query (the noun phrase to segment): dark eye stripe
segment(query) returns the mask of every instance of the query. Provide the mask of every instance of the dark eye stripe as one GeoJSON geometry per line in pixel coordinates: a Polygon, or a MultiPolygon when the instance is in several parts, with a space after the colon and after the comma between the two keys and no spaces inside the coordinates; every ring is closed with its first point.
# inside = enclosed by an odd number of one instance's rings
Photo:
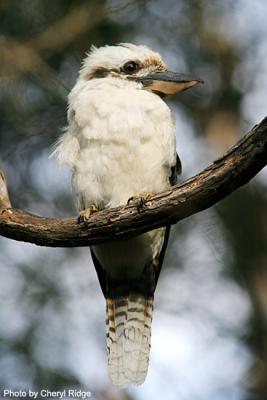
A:
{"type": "Polygon", "coordinates": [[[86,76],[87,81],[88,80],[96,78],[96,79],[100,78],[104,78],[108,76],[111,72],[115,72],[119,73],[119,71],[115,69],[112,69],[110,70],[104,67],[99,67],[86,76]]]}
{"type": "Polygon", "coordinates": [[[92,74],[92,78],[103,78],[107,76],[109,72],[109,70],[105,68],[101,67],[97,68],[92,74]]]}
{"type": "Polygon", "coordinates": [[[141,67],[138,63],[134,61],[126,62],[120,70],[114,68],[112,69],[108,69],[104,67],[98,67],[93,71],[89,73],[85,77],[86,80],[104,78],[108,76],[111,72],[114,72],[118,74],[121,72],[126,73],[124,74],[130,75],[138,71],[141,67]]]}

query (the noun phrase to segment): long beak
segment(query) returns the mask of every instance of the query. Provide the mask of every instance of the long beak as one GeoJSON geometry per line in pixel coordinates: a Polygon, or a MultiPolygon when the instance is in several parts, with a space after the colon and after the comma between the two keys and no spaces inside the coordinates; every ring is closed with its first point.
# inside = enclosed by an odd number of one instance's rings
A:
{"type": "Polygon", "coordinates": [[[165,95],[171,95],[183,91],[192,87],[199,83],[204,83],[204,80],[192,76],[178,73],[166,70],[162,72],[157,72],[149,74],[143,77],[138,77],[137,80],[142,83],[144,87],[148,90],[165,95]]]}

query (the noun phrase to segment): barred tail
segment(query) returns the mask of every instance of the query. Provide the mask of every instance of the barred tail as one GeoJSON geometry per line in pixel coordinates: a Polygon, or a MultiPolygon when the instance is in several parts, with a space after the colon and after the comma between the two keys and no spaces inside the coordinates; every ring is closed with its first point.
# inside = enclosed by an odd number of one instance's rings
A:
{"type": "Polygon", "coordinates": [[[106,316],[107,338],[108,363],[110,379],[113,385],[122,386],[133,384],[139,385],[143,383],[147,374],[149,359],[151,331],[151,326],[153,306],[153,297],[145,297],[142,295],[130,294],[127,296],[106,299],[106,316]]]}

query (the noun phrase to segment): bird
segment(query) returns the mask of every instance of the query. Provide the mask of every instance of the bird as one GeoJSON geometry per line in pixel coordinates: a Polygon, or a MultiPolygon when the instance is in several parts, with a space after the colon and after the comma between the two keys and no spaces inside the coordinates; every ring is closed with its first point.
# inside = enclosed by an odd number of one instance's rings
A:
{"type": "MultiPolygon", "coordinates": [[[[98,47],[92,46],[83,61],[77,80],[68,97],[68,124],[55,146],[53,153],[60,164],[66,164],[72,169],[72,185],[79,212],[78,222],[82,224],[87,222],[96,211],[129,204],[137,207],[138,212],[154,194],[163,191],[176,184],[178,175],[181,170],[181,162],[176,150],[176,132],[174,119],[170,109],[163,99],[168,95],[173,95],[201,83],[201,79],[188,75],[169,71],[160,54],[143,45],[123,43],[98,47]]],[[[142,384],[145,380],[148,368],[151,343],[151,328],[154,294],[167,246],[171,226],[161,227],[125,240],[114,240],[106,243],[90,246],[91,254],[101,288],[106,300],[106,329],[109,377],[112,384],[119,387],[142,384]]]]}

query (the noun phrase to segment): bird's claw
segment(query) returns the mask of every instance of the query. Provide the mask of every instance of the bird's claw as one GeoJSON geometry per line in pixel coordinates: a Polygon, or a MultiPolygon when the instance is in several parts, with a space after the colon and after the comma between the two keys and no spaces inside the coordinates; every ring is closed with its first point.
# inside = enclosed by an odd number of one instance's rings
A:
{"type": "Polygon", "coordinates": [[[94,205],[93,205],[88,208],[84,210],[80,211],[80,213],[78,217],[78,224],[87,222],[94,213],[98,211],[98,208],[94,205]]]}
{"type": "Polygon", "coordinates": [[[148,192],[137,196],[133,196],[128,199],[127,204],[130,205],[134,205],[137,207],[137,211],[140,212],[141,212],[142,209],[146,207],[146,202],[150,200],[150,198],[155,194],[153,193],[148,192]]]}

